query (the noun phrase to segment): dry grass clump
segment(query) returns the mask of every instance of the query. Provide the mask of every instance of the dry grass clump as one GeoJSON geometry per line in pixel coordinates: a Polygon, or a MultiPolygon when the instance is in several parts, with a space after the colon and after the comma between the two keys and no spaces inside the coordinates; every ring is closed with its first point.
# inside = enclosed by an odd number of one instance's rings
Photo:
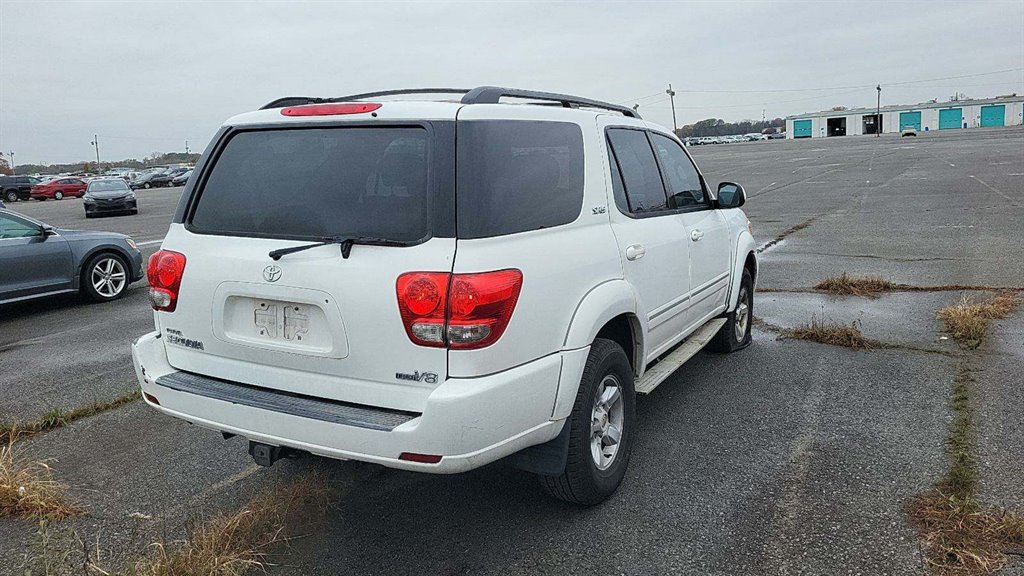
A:
{"type": "Polygon", "coordinates": [[[137,389],[129,393],[109,401],[101,402],[94,402],[85,406],[66,411],[60,408],[52,409],[37,420],[30,422],[22,422],[15,424],[9,424],[0,423],[0,444],[7,443],[17,429],[18,436],[22,439],[44,432],[65,426],[79,419],[94,415],[104,411],[114,409],[141,398],[141,391],[137,389]]]}
{"type": "Polygon", "coordinates": [[[920,532],[924,546],[928,553],[927,561],[938,574],[987,574],[997,571],[1006,564],[1006,553],[1024,553],[1024,518],[982,505],[973,498],[947,494],[938,488],[912,499],[906,506],[906,511],[920,532]]]}
{"type": "Polygon", "coordinates": [[[944,323],[946,331],[966,348],[977,348],[983,339],[988,325],[991,320],[1004,318],[1020,303],[1015,292],[1002,292],[985,301],[975,302],[965,294],[958,303],[941,309],[937,313],[937,318],[944,323]]]}
{"type": "Polygon", "coordinates": [[[880,293],[892,291],[898,289],[898,285],[877,275],[867,276],[852,276],[844,272],[840,276],[825,278],[815,285],[814,289],[840,295],[865,296],[873,297],[880,293]]]}
{"type": "Polygon", "coordinates": [[[817,315],[812,315],[810,323],[786,330],[782,333],[788,338],[810,341],[837,346],[842,346],[850,348],[864,350],[875,347],[879,344],[865,337],[861,331],[857,322],[848,325],[825,319],[823,315],[820,319],[817,315]]]}
{"type": "Polygon", "coordinates": [[[13,445],[17,434],[13,432],[8,435],[6,443],[0,445],[0,517],[16,517],[25,518],[36,517],[54,519],[64,518],[78,514],[82,511],[66,499],[66,487],[53,479],[52,470],[46,461],[25,460],[13,445]]]}
{"type": "Polygon", "coordinates": [[[187,540],[169,545],[161,542],[154,543],[149,557],[138,562],[129,573],[135,576],[238,576],[253,570],[263,570],[269,563],[272,547],[286,541],[285,524],[288,514],[296,509],[316,504],[316,508],[322,509],[327,492],[325,481],[318,476],[308,476],[288,485],[264,492],[256,496],[237,512],[218,515],[206,522],[193,527],[187,540]]]}
{"type": "Polygon", "coordinates": [[[998,570],[1006,564],[1006,553],[1024,554],[1024,518],[983,504],[976,499],[978,473],[977,464],[971,453],[971,437],[973,433],[973,412],[969,400],[971,378],[967,365],[962,365],[954,381],[951,405],[954,415],[947,441],[946,450],[950,457],[950,468],[933,489],[910,499],[905,507],[905,511],[919,532],[926,552],[926,560],[938,574],[988,574],[998,570]]]}

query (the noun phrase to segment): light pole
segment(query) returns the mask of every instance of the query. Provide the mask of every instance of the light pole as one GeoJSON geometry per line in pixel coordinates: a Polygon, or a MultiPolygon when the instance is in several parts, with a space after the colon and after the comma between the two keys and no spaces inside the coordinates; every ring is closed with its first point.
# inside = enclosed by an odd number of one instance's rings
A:
{"type": "Polygon", "coordinates": [[[96,164],[97,170],[99,170],[100,158],[98,148],[98,136],[94,134],[94,140],[90,143],[95,147],[96,160],[96,164]]]}
{"type": "Polygon", "coordinates": [[[635,103],[632,108],[633,108],[634,112],[638,112],[639,106],[639,104],[637,103],[635,103]]]}
{"type": "Polygon", "coordinates": [[[12,172],[12,176],[16,174],[16,171],[14,159],[14,152],[9,150],[8,154],[10,158],[10,167],[12,172]]]}
{"type": "Polygon", "coordinates": [[[672,88],[671,82],[665,92],[670,96],[673,120],[673,129],[674,131],[678,130],[676,118],[676,114],[674,104],[674,100],[675,92],[672,88]]]}
{"type": "Polygon", "coordinates": [[[190,152],[190,151],[187,139],[186,141],[185,139],[185,152],[187,156],[190,152]]]}
{"type": "Polygon", "coordinates": [[[875,119],[876,123],[876,128],[875,133],[876,137],[880,137],[880,135],[882,128],[882,123],[880,113],[880,98],[881,88],[879,83],[876,88],[877,92],[876,111],[876,115],[875,119]]]}

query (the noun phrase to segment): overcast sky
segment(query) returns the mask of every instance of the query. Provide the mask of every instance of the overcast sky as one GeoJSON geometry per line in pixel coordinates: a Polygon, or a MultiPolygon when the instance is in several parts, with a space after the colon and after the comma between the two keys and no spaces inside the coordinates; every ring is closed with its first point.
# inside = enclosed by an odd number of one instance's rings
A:
{"type": "Polygon", "coordinates": [[[69,162],[93,158],[92,135],[98,133],[103,161],[183,149],[187,138],[192,150],[201,150],[224,119],[284,95],[328,96],[400,87],[500,85],[564,92],[631,105],[639,101],[642,116],[671,127],[671,115],[665,87],[674,84],[679,125],[710,117],[732,120],[769,118],[842,106],[875,105],[874,83],[883,84],[882,104],[945,100],[958,90],[976,98],[1024,91],[1024,1],[826,2],[479,3],[431,2],[375,3],[148,2],[112,3],[0,0],[0,151],[15,151],[15,162],[69,162]],[[1004,73],[886,87],[890,83],[971,75],[1010,69],[1004,73]]]}

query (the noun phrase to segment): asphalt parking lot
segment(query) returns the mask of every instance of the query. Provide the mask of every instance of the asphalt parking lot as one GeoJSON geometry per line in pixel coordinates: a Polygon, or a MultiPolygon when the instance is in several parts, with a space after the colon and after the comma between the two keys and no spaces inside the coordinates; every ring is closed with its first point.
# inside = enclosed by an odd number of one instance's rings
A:
{"type": "MultiPolygon", "coordinates": [[[[926,574],[916,533],[900,510],[906,499],[929,488],[948,466],[944,446],[950,420],[950,386],[964,353],[943,337],[933,312],[961,297],[960,291],[888,294],[875,299],[827,296],[800,291],[841,272],[881,275],[896,282],[925,286],[952,284],[1018,288],[1024,286],[1024,129],[975,130],[900,138],[895,135],[758,142],[689,148],[711,185],[734,180],[747,188],[747,212],[762,250],[758,287],[777,290],[756,295],[754,314],[770,325],[793,327],[819,314],[845,322],[858,321],[866,336],[894,345],[888,349],[860,351],[786,339],[758,328],[753,346],[735,355],[700,354],[636,406],[641,427],[627,478],[614,498],[594,509],[573,508],[545,498],[533,478],[501,462],[458,476],[421,475],[311,458],[257,468],[245,452],[245,443],[159,415],[137,401],[24,441],[25,449],[47,460],[88,514],[62,523],[114,566],[140,556],[155,536],[176,538],[191,519],[236,505],[247,494],[312,469],[329,477],[331,509],[311,512],[269,572],[284,574],[926,574]]],[[[51,410],[115,398],[135,388],[128,344],[153,326],[143,281],[123,300],[98,306],[63,297],[0,307],[0,420],[32,420],[51,410]]],[[[982,389],[976,412],[983,498],[1024,513],[1024,429],[1021,425],[1024,317],[1021,312],[996,324],[995,333],[971,358],[982,389]]],[[[182,189],[139,191],[140,215],[85,220],[80,200],[16,203],[9,207],[58,227],[102,229],[130,233],[147,255],[157,249],[182,189]]],[[[32,522],[0,518],[0,574],[18,574],[39,545],[32,522]]],[[[1020,562],[1009,567],[1010,573],[1024,573],[1020,562]]]]}

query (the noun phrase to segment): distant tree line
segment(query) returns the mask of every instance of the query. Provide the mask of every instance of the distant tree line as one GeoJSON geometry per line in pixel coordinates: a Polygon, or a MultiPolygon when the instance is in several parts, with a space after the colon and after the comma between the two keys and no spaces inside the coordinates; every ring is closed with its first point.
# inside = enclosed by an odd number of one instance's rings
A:
{"type": "MultiPolygon", "coordinates": [[[[140,161],[135,158],[116,161],[103,161],[98,164],[92,161],[86,161],[64,164],[24,164],[16,166],[15,170],[19,174],[51,174],[83,172],[88,173],[102,173],[114,167],[122,167],[140,170],[149,167],[170,164],[194,164],[201,154],[195,153],[174,152],[166,153],[154,152],[140,161]]],[[[0,174],[7,166],[6,159],[0,158],[0,174]]]]}
{"type": "Polygon", "coordinates": [[[726,122],[721,119],[710,118],[679,128],[675,133],[681,138],[711,136],[721,136],[752,133],[761,133],[764,129],[771,128],[778,130],[785,128],[785,119],[777,118],[767,121],[755,121],[745,120],[733,123],[726,122]]]}
{"type": "Polygon", "coordinates": [[[3,153],[0,153],[0,175],[8,175],[13,174],[8,160],[4,157],[3,153]]]}

